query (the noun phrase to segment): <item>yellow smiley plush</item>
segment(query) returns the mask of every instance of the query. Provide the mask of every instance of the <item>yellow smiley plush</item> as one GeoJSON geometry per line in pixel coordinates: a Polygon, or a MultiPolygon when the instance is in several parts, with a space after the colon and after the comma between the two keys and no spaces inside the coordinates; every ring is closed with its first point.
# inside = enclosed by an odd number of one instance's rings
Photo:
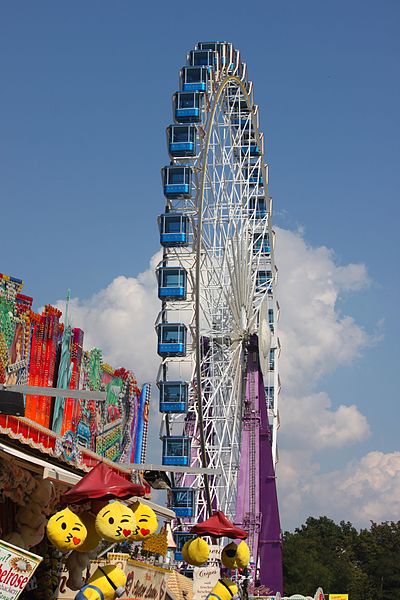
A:
{"type": "Polygon", "coordinates": [[[158,527],[157,517],[154,511],[148,506],[138,501],[133,506],[133,510],[136,521],[136,526],[133,531],[133,535],[131,535],[130,539],[136,541],[141,541],[146,539],[154,533],[155,533],[158,527]]]}
{"type": "Polygon", "coordinates": [[[223,550],[221,556],[221,562],[225,567],[230,569],[243,568],[247,566],[250,560],[250,551],[248,545],[243,540],[238,544],[232,542],[226,545],[223,550]]]}
{"type": "Polygon", "coordinates": [[[68,508],[58,512],[51,517],[47,524],[47,536],[49,540],[55,547],[64,552],[67,552],[71,550],[77,550],[84,542],[87,536],[87,531],[85,525],[79,517],[68,508]]]}
{"type": "Polygon", "coordinates": [[[189,541],[184,551],[182,550],[182,556],[185,556],[186,562],[191,565],[195,566],[199,566],[207,562],[209,555],[210,549],[206,541],[203,538],[197,537],[194,539],[189,541]]]}
{"type": "Polygon", "coordinates": [[[135,529],[136,520],[133,512],[129,507],[118,501],[115,501],[108,504],[100,510],[96,517],[95,526],[97,532],[99,536],[109,541],[120,541],[127,540],[132,534],[135,529]]]}

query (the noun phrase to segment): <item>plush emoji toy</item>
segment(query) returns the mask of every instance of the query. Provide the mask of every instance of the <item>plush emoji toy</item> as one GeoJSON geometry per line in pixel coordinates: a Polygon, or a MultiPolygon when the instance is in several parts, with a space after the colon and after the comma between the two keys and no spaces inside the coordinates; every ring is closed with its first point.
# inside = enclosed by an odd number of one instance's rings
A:
{"type": "Polygon", "coordinates": [[[224,566],[229,569],[244,568],[247,566],[250,560],[250,551],[248,546],[245,541],[241,541],[238,545],[234,542],[227,544],[224,548],[221,555],[221,561],[224,566]]]}
{"type": "Polygon", "coordinates": [[[51,517],[47,524],[47,536],[50,542],[58,549],[63,552],[67,552],[76,549],[83,544],[87,536],[87,531],[85,526],[80,518],[68,508],[66,508],[58,512],[51,517]]]}
{"type": "Polygon", "coordinates": [[[118,501],[114,501],[106,505],[97,515],[95,522],[95,527],[99,536],[109,541],[121,541],[128,540],[135,528],[136,522],[133,511],[129,507],[118,501]]]}
{"type": "Polygon", "coordinates": [[[211,592],[207,595],[206,600],[230,600],[238,591],[238,587],[232,580],[223,578],[219,580],[213,588],[211,592]]]}
{"type": "Polygon", "coordinates": [[[237,567],[242,569],[248,566],[248,565],[250,561],[250,550],[246,542],[242,541],[238,544],[236,554],[236,561],[237,567]]]}
{"type": "Polygon", "coordinates": [[[104,566],[99,566],[90,578],[87,585],[84,585],[75,597],[75,600],[113,600],[122,596],[125,592],[125,587],[127,578],[124,572],[117,566],[109,564],[104,566]]]}
{"type": "Polygon", "coordinates": [[[182,557],[184,561],[184,562],[189,563],[190,558],[189,557],[187,550],[188,550],[188,547],[192,540],[189,540],[182,546],[181,551],[182,557]]]}
{"type": "Polygon", "coordinates": [[[148,506],[138,501],[133,506],[133,510],[136,521],[136,525],[130,539],[136,541],[141,541],[146,539],[150,536],[155,533],[158,527],[158,523],[156,513],[148,506]]]}
{"type": "Polygon", "coordinates": [[[199,566],[205,563],[208,559],[210,550],[208,545],[206,541],[200,537],[196,537],[196,538],[187,542],[182,549],[182,555],[187,563],[195,566],[199,566]]]}

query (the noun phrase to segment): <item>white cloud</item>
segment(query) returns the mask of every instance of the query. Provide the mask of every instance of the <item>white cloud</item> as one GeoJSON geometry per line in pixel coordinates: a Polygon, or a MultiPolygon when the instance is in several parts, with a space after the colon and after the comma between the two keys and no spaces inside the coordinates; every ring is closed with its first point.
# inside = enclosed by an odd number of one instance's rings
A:
{"type": "MultiPolygon", "coordinates": [[[[368,423],[357,407],[358,398],[342,397],[340,406],[334,406],[326,392],[317,388],[320,377],[358,358],[365,347],[372,343],[371,337],[348,315],[341,314],[337,303],[342,297],[365,288],[369,283],[365,267],[361,265],[337,265],[334,253],[325,247],[314,248],[307,245],[301,234],[277,229],[277,262],[279,269],[279,299],[281,307],[280,335],[282,346],[280,369],[283,384],[281,396],[281,428],[279,434],[280,457],[278,477],[283,528],[293,528],[310,514],[328,514],[368,525],[368,519],[399,518],[396,498],[400,498],[400,454],[370,453],[358,462],[351,462],[344,470],[323,474],[318,453],[323,448],[339,448],[362,441],[369,435],[368,423]]],[[[154,270],[161,257],[159,253],[151,259],[149,269],[133,278],[118,276],[104,289],[88,299],[72,299],[70,306],[71,322],[85,331],[85,347],[97,346],[103,349],[104,358],[114,366],[123,366],[134,371],[140,383],[155,380],[159,362],[157,355],[154,322],[160,309],[154,270]]],[[[157,440],[156,394],[154,393],[152,423],[154,442],[150,452],[154,459],[160,455],[160,446],[157,440]]],[[[63,308],[65,303],[59,301],[57,305],[63,308]]]]}
{"type": "Polygon", "coordinates": [[[310,507],[320,508],[325,507],[331,516],[338,519],[345,518],[360,526],[368,525],[370,520],[377,522],[388,520],[398,521],[400,517],[400,452],[386,453],[375,451],[369,453],[359,460],[350,462],[344,470],[336,471],[312,478],[308,485],[307,494],[310,500],[310,507]],[[314,502],[317,497],[319,502],[314,502]]]}
{"type": "MultiPolygon", "coordinates": [[[[154,271],[157,264],[161,259],[161,252],[151,258],[149,269],[135,277],[118,276],[105,288],[88,299],[82,300],[74,297],[70,302],[69,313],[73,326],[82,328],[85,332],[84,343],[85,348],[98,347],[103,350],[103,359],[114,367],[124,367],[133,371],[140,383],[155,380],[159,361],[156,352],[156,339],[154,324],[161,305],[157,297],[157,285],[154,271]]],[[[65,301],[59,301],[55,304],[64,311],[65,301]]]]}
{"type": "Polygon", "coordinates": [[[351,264],[344,266],[337,265],[334,252],[324,247],[312,248],[304,240],[301,234],[277,229],[277,263],[279,267],[279,299],[281,307],[280,336],[282,347],[280,371],[283,384],[281,398],[280,461],[278,467],[278,480],[283,528],[295,527],[310,514],[327,514],[333,518],[353,520],[358,525],[368,525],[370,519],[399,519],[400,454],[369,453],[359,461],[352,461],[342,470],[324,473],[321,451],[327,448],[341,448],[365,440],[370,433],[368,422],[356,406],[360,399],[347,397],[342,390],[341,405],[334,407],[326,391],[318,391],[319,380],[322,376],[350,363],[359,357],[363,349],[378,339],[368,334],[350,316],[341,314],[337,304],[342,297],[365,288],[370,284],[364,265],[351,264]]]}

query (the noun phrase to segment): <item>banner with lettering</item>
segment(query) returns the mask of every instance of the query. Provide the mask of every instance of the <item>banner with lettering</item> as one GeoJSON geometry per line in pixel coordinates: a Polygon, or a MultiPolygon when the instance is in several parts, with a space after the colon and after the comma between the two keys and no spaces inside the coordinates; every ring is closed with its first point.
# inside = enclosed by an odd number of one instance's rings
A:
{"type": "Polygon", "coordinates": [[[216,566],[196,567],[194,568],[193,581],[193,600],[204,600],[211,591],[220,578],[220,567],[215,565],[216,566]]]}
{"type": "MultiPolygon", "coordinates": [[[[114,564],[123,570],[127,576],[126,591],[123,597],[126,600],[164,600],[166,595],[167,577],[170,571],[165,569],[134,560],[129,558],[129,555],[125,553],[107,553],[107,560],[96,560],[92,561],[90,566],[89,575],[92,575],[99,565],[110,564],[114,564]]],[[[60,584],[57,596],[58,600],[74,600],[77,592],[71,590],[67,587],[66,582],[68,578],[68,571],[62,573],[60,580],[60,584]]]]}
{"type": "Polygon", "coordinates": [[[0,600],[12,600],[17,599],[25,588],[38,566],[43,559],[39,556],[0,540],[0,600]]]}

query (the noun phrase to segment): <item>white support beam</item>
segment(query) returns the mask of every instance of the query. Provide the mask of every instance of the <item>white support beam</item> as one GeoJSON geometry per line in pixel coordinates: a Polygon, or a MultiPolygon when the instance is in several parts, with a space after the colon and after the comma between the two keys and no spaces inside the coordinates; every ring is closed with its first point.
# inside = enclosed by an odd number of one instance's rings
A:
{"type": "Polygon", "coordinates": [[[102,402],[106,400],[106,392],[86,390],[77,390],[56,388],[35,386],[0,384],[0,390],[14,392],[18,392],[25,395],[37,395],[50,397],[71,398],[85,400],[94,400],[98,402],[102,402]]]}
{"type": "Polygon", "coordinates": [[[175,473],[200,474],[215,475],[219,475],[222,473],[221,468],[203,468],[180,466],[163,465],[147,464],[143,464],[125,463],[117,466],[128,468],[135,471],[158,471],[168,473],[175,473]]]}

